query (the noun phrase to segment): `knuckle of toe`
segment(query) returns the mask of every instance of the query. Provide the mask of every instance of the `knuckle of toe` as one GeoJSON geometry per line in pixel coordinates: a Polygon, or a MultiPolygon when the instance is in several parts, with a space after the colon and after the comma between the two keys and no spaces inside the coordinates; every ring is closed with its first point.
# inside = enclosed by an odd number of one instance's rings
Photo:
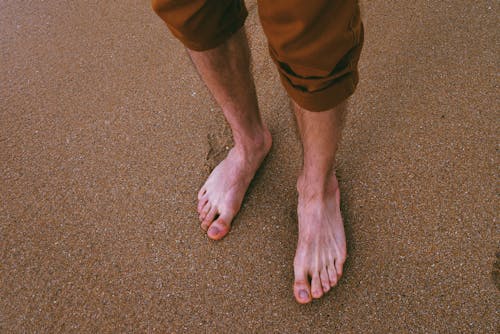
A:
{"type": "Polygon", "coordinates": [[[345,263],[346,259],[346,257],[342,254],[340,254],[339,257],[338,256],[335,260],[335,262],[340,264],[343,265],[345,263]]]}

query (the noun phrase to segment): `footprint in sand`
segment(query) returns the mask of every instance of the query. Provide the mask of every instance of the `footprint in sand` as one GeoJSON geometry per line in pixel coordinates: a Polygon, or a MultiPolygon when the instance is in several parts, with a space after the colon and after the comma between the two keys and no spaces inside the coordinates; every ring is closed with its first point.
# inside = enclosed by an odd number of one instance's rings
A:
{"type": "Polygon", "coordinates": [[[226,125],[222,130],[218,131],[210,132],[207,136],[208,150],[205,161],[205,166],[207,169],[208,174],[226,157],[228,152],[233,145],[229,128],[226,125]]]}
{"type": "Polygon", "coordinates": [[[496,261],[493,266],[492,273],[492,278],[494,283],[498,290],[500,290],[500,252],[499,250],[496,254],[496,261]]]}

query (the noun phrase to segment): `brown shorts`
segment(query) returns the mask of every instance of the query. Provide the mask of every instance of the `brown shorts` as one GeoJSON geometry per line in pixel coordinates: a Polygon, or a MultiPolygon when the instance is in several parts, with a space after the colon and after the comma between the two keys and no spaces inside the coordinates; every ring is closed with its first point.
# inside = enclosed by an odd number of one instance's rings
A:
{"type": "MultiPolygon", "coordinates": [[[[300,106],[310,111],[323,111],[334,107],[352,94],[358,82],[357,66],[363,43],[363,27],[357,0],[316,0],[312,1],[294,0],[258,0],[259,14],[263,29],[267,37],[271,56],[278,68],[281,80],[291,98],[300,106]]],[[[221,44],[242,27],[248,14],[243,0],[152,0],[152,6],[156,13],[164,20],[171,31],[187,48],[199,51],[211,49],[221,44]]]]}

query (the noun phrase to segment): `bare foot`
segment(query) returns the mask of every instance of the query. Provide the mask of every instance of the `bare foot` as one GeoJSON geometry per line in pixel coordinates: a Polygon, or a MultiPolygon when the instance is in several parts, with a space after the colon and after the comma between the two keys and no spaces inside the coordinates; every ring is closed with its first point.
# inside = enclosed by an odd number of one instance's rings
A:
{"type": "Polygon", "coordinates": [[[266,128],[259,137],[242,145],[236,145],[229,151],[228,155],[212,172],[198,194],[198,210],[202,228],[207,231],[208,237],[215,240],[221,239],[229,232],[232,220],[238,212],[240,208],[247,189],[256,172],[270,149],[272,144],[271,134],[266,128]]]}
{"type": "Polygon", "coordinates": [[[346,258],[346,241],[340,209],[340,194],[337,180],[334,174],[325,186],[315,187],[313,182],[308,182],[303,178],[299,178],[298,187],[299,196],[298,205],[298,217],[299,231],[298,244],[294,261],[295,280],[294,285],[294,294],[297,301],[302,304],[310,302],[314,298],[319,298],[331,288],[336,285],[342,274],[342,268],[346,258]]]}

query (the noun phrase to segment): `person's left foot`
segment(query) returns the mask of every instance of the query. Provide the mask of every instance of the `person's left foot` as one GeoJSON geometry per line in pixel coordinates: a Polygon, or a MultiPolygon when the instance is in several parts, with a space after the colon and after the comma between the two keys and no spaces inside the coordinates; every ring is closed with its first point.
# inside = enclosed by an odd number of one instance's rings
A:
{"type": "Polygon", "coordinates": [[[316,180],[309,182],[303,178],[299,179],[298,186],[299,197],[298,206],[298,216],[299,232],[298,243],[294,261],[295,280],[294,285],[294,294],[297,301],[302,304],[308,303],[314,298],[319,298],[338,282],[342,274],[343,265],[346,258],[346,242],[340,208],[340,194],[337,180],[334,173],[326,183],[315,188],[316,180]]]}

